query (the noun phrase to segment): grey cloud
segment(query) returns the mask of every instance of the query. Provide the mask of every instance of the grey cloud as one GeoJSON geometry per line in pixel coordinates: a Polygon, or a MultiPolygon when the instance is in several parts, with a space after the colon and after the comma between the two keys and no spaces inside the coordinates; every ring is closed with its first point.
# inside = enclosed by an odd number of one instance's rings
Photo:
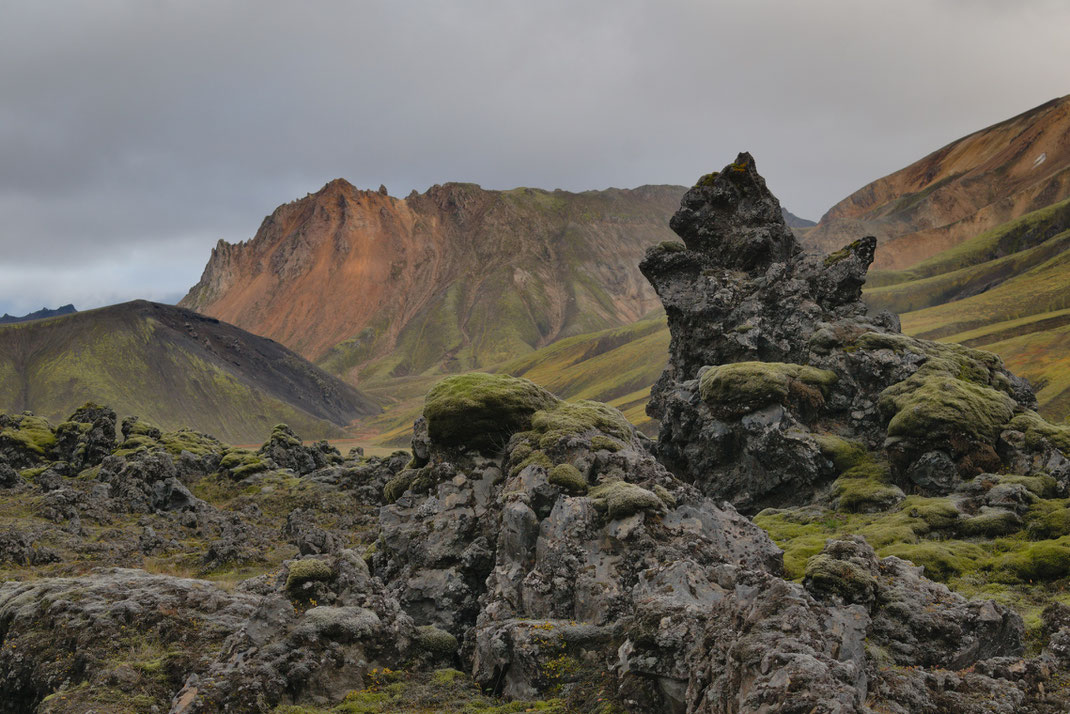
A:
{"type": "Polygon", "coordinates": [[[1067,93],[1069,7],[1044,0],[1015,4],[958,0],[860,3],[856,0],[595,2],[381,2],[234,0],[167,3],[103,0],[20,4],[0,10],[0,137],[0,309],[34,309],[42,304],[74,301],[81,306],[148,294],[179,294],[196,280],[215,239],[248,239],[271,209],[341,175],[366,188],[385,183],[395,195],[453,179],[498,188],[526,185],[577,189],[689,182],[746,149],[755,154],[772,187],[793,212],[814,218],[850,191],[966,133],[1067,93]]]}

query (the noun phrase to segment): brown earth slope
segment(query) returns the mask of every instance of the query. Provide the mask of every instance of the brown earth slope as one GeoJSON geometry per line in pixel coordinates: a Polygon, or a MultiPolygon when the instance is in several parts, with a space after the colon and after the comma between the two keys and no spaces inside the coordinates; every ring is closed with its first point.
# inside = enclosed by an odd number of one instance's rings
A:
{"type": "Polygon", "coordinates": [[[1070,94],[951,143],[903,169],[868,184],[831,208],[805,237],[808,248],[829,253],[861,235],[876,235],[879,243],[874,269],[895,270],[907,268],[996,226],[1070,196],[1070,94]]]}
{"type": "Polygon", "coordinates": [[[355,383],[371,377],[401,377],[429,372],[466,370],[514,358],[561,338],[634,322],[658,306],[657,298],[636,268],[647,246],[674,238],[667,225],[684,189],[667,185],[577,193],[528,189],[489,191],[472,184],[450,183],[399,200],[383,192],[361,191],[339,178],[308,197],[279,207],[248,243],[218,243],[200,281],[180,304],[277,340],[355,383]]]}

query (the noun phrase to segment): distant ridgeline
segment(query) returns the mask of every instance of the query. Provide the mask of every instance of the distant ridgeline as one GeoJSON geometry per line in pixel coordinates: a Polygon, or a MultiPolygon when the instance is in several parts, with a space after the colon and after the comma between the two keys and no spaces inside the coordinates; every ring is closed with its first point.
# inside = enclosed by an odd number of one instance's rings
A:
{"type": "Polygon", "coordinates": [[[0,317],[0,324],[6,324],[22,322],[70,314],[77,312],[76,308],[71,304],[67,304],[55,309],[43,308],[37,311],[21,316],[16,316],[6,313],[0,317]]]}

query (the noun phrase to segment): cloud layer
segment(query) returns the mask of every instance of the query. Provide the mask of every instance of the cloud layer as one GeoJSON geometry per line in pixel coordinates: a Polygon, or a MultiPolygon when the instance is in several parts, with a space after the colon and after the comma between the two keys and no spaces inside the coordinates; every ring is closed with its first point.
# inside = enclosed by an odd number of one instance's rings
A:
{"type": "Polygon", "coordinates": [[[340,175],[369,189],[384,183],[395,196],[450,180],[473,181],[494,189],[525,185],[578,190],[649,183],[687,183],[749,149],[784,204],[811,219],[860,186],[958,137],[1068,92],[1070,6],[1043,0],[1015,3],[921,0],[860,3],[855,0],[571,1],[449,0],[391,2],[244,0],[55,2],[0,9],[0,288],[0,311],[20,312],[73,301],[80,309],[135,297],[175,299],[197,280],[215,240],[250,238],[266,213],[340,175]]]}

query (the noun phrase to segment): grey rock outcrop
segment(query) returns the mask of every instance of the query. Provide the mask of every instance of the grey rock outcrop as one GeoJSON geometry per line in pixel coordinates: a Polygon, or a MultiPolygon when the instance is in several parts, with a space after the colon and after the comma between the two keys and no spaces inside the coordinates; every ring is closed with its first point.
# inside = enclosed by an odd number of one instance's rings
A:
{"type": "Polygon", "coordinates": [[[1005,370],[997,355],[900,335],[898,319],[890,313],[869,314],[860,294],[875,248],[874,238],[863,238],[826,257],[803,255],[749,154],[741,154],[730,167],[704,178],[686,194],[672,224],[684,244],[665,243],[650,249],[640,267],[665,305],[671,336],[669,365],[653,388],[647,412],[661,421],[657,456],[672,472],[716,498],[728,499],[749,514],[768,507],[832,498],[831,483],[840,473],[829,437],[856,443],[888,462],[892,472],[882,493],[871,503],[858,503],[860,509],[884,507],[896,498],[896,490],[946,494],[981,473],[998,469],[1002,462],[1046,461],[1035,446],[1000,438],[1016,417],[1031,419],[1037,402],[1028,384],[1005,370]]]}

